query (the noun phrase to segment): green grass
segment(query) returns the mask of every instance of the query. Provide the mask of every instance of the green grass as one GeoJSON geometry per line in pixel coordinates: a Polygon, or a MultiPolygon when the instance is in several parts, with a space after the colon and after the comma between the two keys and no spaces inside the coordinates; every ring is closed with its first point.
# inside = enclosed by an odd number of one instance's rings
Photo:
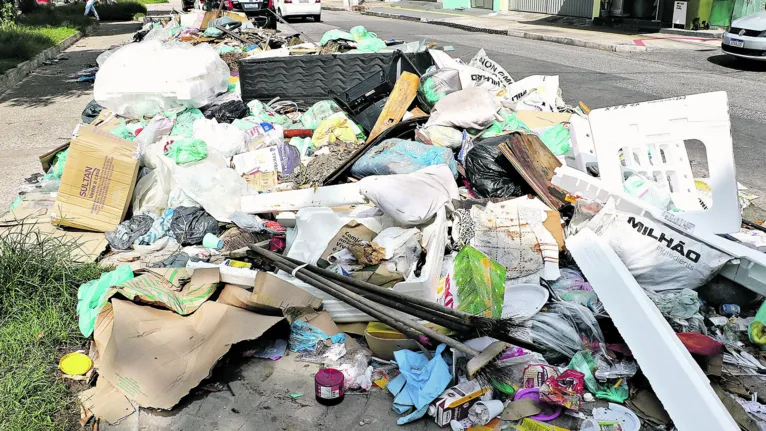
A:
{"type": "Polygon", "coordinates": [[[84,340],[79,333],[76,314],[77,290],[80,284],[99,277],[103,270],[94,264],[73,264],[71,256],[72,243],[20,230],[0,237],[0,425],[3,431],[23,431],[79,429],[76,399],[64,381],[58,377],[57,362],[63,354],[84,347],[84,340]]]}
{"type": "Polygon", "coordinates": [[[0,26],[0,73],[17,65],[17,64],[30,59],[42,51],[55,45],[77,33],[79,29],[75,27],[64,26],[60,27],[35,27],[26,25],[14,24],[0,26]]]}
{"type": "Polygon", "coordinates": [[[136,0],[140,3],[145,5],[150,4],[159,4],[168,3],[168,0],[136,0]]]}

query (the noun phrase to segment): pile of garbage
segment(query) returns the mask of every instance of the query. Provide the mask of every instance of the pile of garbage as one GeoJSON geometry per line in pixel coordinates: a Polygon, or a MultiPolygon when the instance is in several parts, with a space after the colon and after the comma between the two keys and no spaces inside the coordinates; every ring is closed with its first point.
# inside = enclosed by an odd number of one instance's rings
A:
{"type": "Polygon", "coordinates": [[[349,391],[389,390],[400,424],[426,419],[453,430],[704,430],[762,429],[766,424],[766,391],[758,390],[766,365],[766,309],[763,305],[766,227],[742,219],[735,172],[726,93],[720,92],[592,110],[581,102],[574,108],[563,101],[558,76],[532,76],[516,81],[482,49],[467,63],[431,46],[387,43],[362,28],[329,31],[317,45],[298,36],[246,32],[247,21],[232,30],[230,13],[203,27],[204,13],[190,13],[163,24],[148,24],[138,41],[100,55],[92,101],[68,144],[40,157],[47,174],[32,179],[3,221],[6,229],[30,220],[43,232],[79,240],[81,259],[117,268],[80,287],[77,313],[82,334],[93,339],[90,354],[66,358],[70,374],[98,375],[97,383],[79,397],[87,412],[114,424],[141,407],[170,409],[203,381],[232,344],[255,340],[286,322],[281,338],[258,342],[249,357],[317,363],[316,402],[339,405],[349,391]],[[285,76],[271,72],[273,82],[248,83],[248,68],[267,74],[296,56],[326,62],[344,90],[304,99],[248,99],[246,88],[281,86],[285,76]],[[691,139],[703,140],[710,163],[709,178],[694,177],[685,146],[691,139]],[[369,58],[390,62],[380,73],[343,66],[369,58]],[[240,76],[221,58],[236,52],[240,76]],[[362,331],[342,330],[363,321],[362,331]]]}

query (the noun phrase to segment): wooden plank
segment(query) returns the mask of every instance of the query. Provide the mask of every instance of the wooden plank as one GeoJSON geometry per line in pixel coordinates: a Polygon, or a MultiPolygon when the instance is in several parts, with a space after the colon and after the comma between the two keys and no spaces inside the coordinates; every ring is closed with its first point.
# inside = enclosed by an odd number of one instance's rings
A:
{"type": "Polygon", "coordinates": [[[410,112],[413,116],[414,117],[426,117],[430,115],[426,113],[423,110],[416,106],[417,107],[413,108],[410,112]]]}
{"type": "Polygon", "coordinates": [[[370,143],[383,131],[400,122],[406,112],[416,97],[419,83],[419,77],[413,73],[407,72],[403,72],[398,79],[371,132],[366,142],[370,143]]]}
{"type": "Polygon", "coordinates": [[[551,183],[555,169],[561,166],[560,162],[536,135],[514,133],[509,135],[509,139],[499,145],[499,149],[524,179],[535,191],[542,201],[552,208],[558,210],[566,204],[565,198],[566,192],[551,183]]]}

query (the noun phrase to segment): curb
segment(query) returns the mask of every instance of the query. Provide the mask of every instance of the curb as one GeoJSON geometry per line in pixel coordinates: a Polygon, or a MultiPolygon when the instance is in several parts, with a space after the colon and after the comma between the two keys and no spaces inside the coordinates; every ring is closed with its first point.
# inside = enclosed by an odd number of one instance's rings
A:
{"type": "Polygon", "coordinates": [[[15,68],[9,70],[0,76],[0,96],[27,77],[32,71],[40,66],[43,62],[59,55],[60,53],[73,45],[85,36],[93,27],[88,27],[84,32],[80,31],[61,42],[57,45],[49,48],[41,52],[31,59],[18,64],[15,68]]]}
{"type": "Polygon", "coordinates": [[[705,38],[716,39],[721,39],[723,34],[723,33],[718,32],[698,31],[678,29],[664,28],[659,31],[660,34],[667,34],[685,36],[705,38]]]}
{"type": "Polygon", "coordinates": [[[587,41],[583,40],[560,36],[555,36],[516,30],[501,30],[478,27],[438,20],[432,20],[404,15],[369,11],[361,12],[362,16],[363,15],[402,20],[422,22],[434,25],[439,25],[474,32],[509,36],[514,37],[551,42],[561,44],[613,52],[644,52],[648,50],[646,46],[624,45],[619,45],[587,41]]]}

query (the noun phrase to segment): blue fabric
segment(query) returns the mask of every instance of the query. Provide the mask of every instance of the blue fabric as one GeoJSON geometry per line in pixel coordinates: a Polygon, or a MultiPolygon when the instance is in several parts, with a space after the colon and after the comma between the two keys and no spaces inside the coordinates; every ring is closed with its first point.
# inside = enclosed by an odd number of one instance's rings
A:
{"type": "Polygon", "coordinates": [[[437,347],[434,357],[430,360],[422,353],[405,350],[399,350],[394,353],[395,359],[400,369],[401,374],[392,380],[387,387],[395,397],[393,406],[393,410],[400,414],[402,414],[414,406],[415,411],[397,420],[398,425],[406,424],[424,416],[430,403],[432,402],[447,389],[452,379],[447,363],[443,360],[442,353],[447,346],[442,344],[437,347]]]}
{"type": "Polygon", "coordinates": [[[428,166],[446,164],[453,173],[453,177],[457,178],[457,165],[451,149],[447,148],[394,138],[386,140],[366,152],[352,167],[352,175],[357,178],[362,178],[367,176],[376,175],[406,174],[414,172],[428,166]]]}

